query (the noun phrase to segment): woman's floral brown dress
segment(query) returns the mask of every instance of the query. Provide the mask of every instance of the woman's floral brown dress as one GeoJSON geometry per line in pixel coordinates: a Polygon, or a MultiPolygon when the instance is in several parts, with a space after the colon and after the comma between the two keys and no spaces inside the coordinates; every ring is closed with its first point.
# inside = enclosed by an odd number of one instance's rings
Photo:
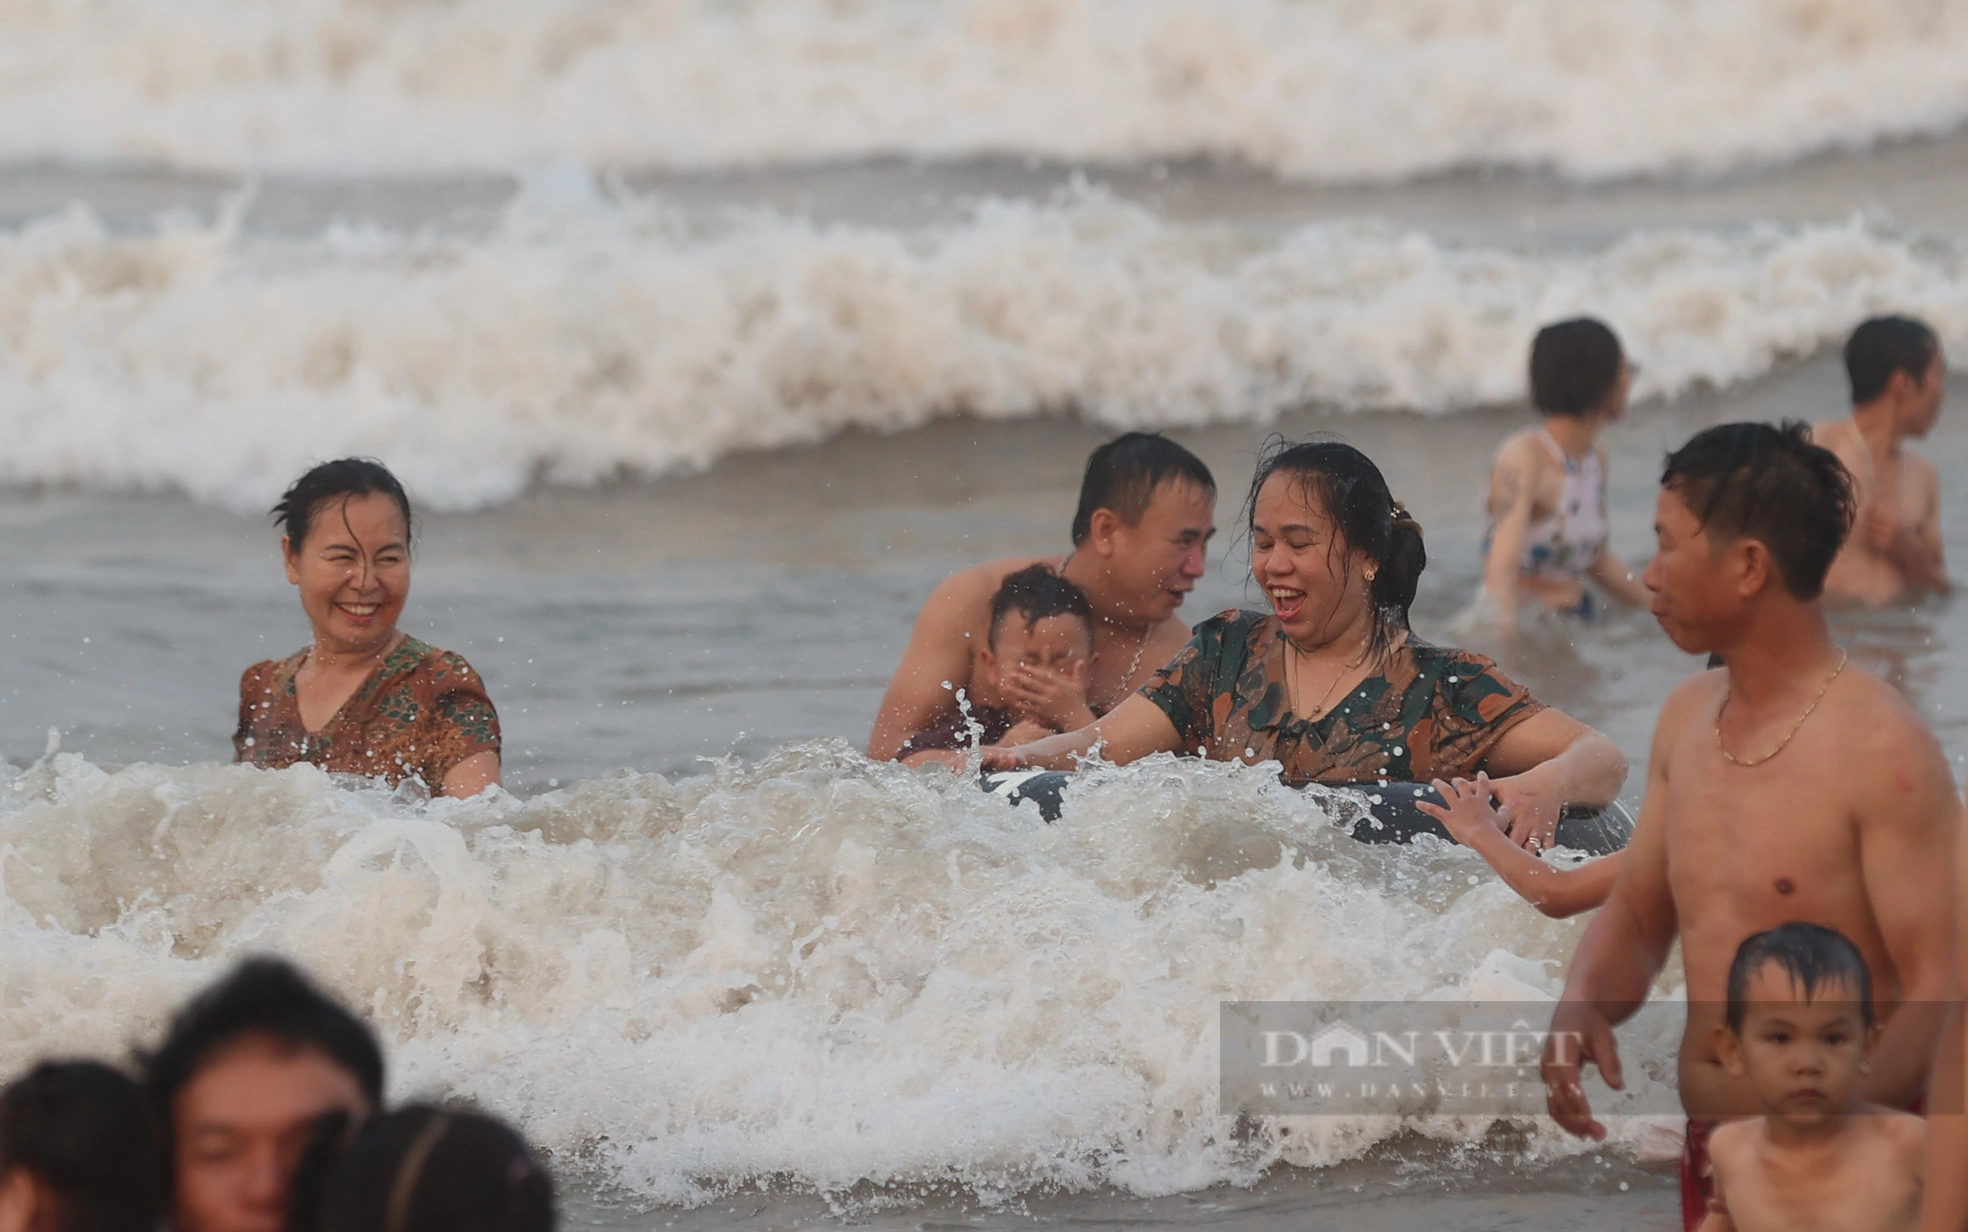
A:
{"type": "Polygon", "coordinates": [[[300,716],[294,677],[306,658],[305,650],[283,660],[261,662],[247,669],[241,678],[239,722],[234,739],[237,760],[268,770],[306,761],[325,770],[382,778],[392,785],[414,775],[435,792],[453,768],[476,753],[501,751],[500,723],[480,677],[460,655],[436,649],[414,638],[404,638],[320,732],[308,733],[300,716]]]}
{"type": "Polygon", "coordinates": [[[1280,622],[1272,614],[1231,610],[1198,625],[1190,643],[1141,690],[1173,722],[1181,742],[1179,749],[1215,760],[1279,761],[1286,783],[1425,782],[1437,777],[1473,776],[1509,729],[1545,708],[1483,655],[1432,646],[1411,636],[1390,655],[1382,674],[1370,676],[1320,719],[1308,721],[1289,715],[1285,667],[1287,642],[1280,622]]]}

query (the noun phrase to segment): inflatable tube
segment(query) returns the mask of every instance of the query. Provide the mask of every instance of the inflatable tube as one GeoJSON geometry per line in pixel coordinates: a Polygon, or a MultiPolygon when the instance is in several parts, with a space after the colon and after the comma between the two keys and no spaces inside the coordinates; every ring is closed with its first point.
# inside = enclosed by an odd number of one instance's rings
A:
{"type": "MultiPolygon", "coordinates": [[[[1454,841],[1441,824],[1415,806],[1422,801],[1439,804],[1442,800],[1432,787],[1413,783],[1373,784],[1336,788],[1354,793],[1360,800],[1364,815],[1351,827],[1354,840],[1371,843],[1407,843],[1423,833],[1454,841]]],[[[1567,807],[1557,829],[1557,844],[1597,856],[1623,849],[1632,835],[1633,817],[1624,805],[1617,801],[1603,809],[1567,807]]],[[[980,781],[984,790],[1013,804],[1030,799],[1038,806],[1042,819],[1049,823],[1060,818],[1073,775],[1058,771],[1020,771],[983,774],[980,781]]]]}

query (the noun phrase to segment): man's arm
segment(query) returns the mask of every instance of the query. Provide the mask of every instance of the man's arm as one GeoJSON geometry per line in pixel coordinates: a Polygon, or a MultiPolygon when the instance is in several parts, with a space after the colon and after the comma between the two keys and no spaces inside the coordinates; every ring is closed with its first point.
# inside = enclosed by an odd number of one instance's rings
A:
{"type": "Polygon", "coordinates": [[[1580,1082],[1585,1062],[1598,1065],[1608,1084],[1617,1088],[1623,1083],[1612,1027],[1642,1005],[1667,956],[1678,930],[1678,917],[1668,879],[1666,817],[1669,748],[1690,713],[1695,687],[1690,681],[1671,695],[1658,723],[1650,759],[1647,789],[1639,819],[1609,898],[1587,928],[1570,964],[1565,989],[1554,1015],[1542,1065],[1549,1112],[1569,1133],[1603,1139],[1605,1127],[1593,1119],[1580,1082]]]}
{"type": "Polygon", "coordinates": [[[881,704],[866,752],[874,760],[893,760],[909,737],[930,726],[943,711],[955,705],[954,689],[971,685],[974,638],[988,635],[989,603],[997,570],[987,565],[961,571],[942,582],[925,602],[881,704]]]}
{"type": "Polygon", "coordinates": [[[1947,1005],[1960,995],[1956,959],[1956,845],[1962,809],[1946,760],[1932,734],[1909,713],[1901,722],[1876,723],[1852,764],[1866,767],[1858,832],[1862,876],[1880,936],[1898,974],[1900,1006],[1887,1023],[1862,1092],[1864,1098],[1894,1108],[1905,1108],[1924,1088],[1947,1005]]]}

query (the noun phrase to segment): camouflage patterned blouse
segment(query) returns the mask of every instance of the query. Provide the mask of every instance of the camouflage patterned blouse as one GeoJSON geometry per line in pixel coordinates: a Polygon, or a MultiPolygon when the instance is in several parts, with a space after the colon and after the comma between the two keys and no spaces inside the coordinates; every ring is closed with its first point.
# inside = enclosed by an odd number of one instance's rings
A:
{"type": "Polygon", "coordinates": [[[498,717],[480,678],[462,657],[406,636],[320,732],[308,733],[300,716],[294,677],[307,656],[305,650],[283,660],[261,662],[247,669],[241,678],[239,723],[234,738],[236,760],[269,770],[305,761],[327,770],[383,778],[393,786],[413,774],[435,792],[452,769],[473,754],[500,751],[501,739],[498,717]]]}
{"type": "Polygon", "coordinates": [[[1321,719],[1308,721],[1289,715],[1285,669],[1287,642],[1280,622],[1270,613],[1230,610],[1198,625],[1190,643],[1141,690],[1168,715],[1179,734],[1181,752],[1195,751],[1213,760],[1280,761],[1287,784],[1427,781],[1435,777],[1472,776],[1511,727],[1545,708],[1522,687],[1504,676],[1489,658],[1466,651],[1434,647],[1411,636],[1391,655],[1384,673],[1366,679],[1321,719]]]}

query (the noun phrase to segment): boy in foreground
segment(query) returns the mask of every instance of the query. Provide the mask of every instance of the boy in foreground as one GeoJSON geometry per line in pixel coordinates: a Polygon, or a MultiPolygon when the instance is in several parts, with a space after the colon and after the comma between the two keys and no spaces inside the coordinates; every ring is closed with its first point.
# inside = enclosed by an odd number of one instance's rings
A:
{"type": "Polygon", "coordinates": [[[1870,972],[1859,950],[1836,930],[1796,921],[1752,936],[1740,945],[1729,973],[1726,1024],[1715,1030],[1716,1047],[1730,1075],[1746,1081],[1763,1114],[1715,1127],[1709,1145],[1714,1190],[1700,1232],[1833,1229],[1849,1232],[1894,1232],[1916,1228],[1920,1212],[1926,1125],[1919,1116],[1861,1102],[1857,1091],[1882,1034],[1873,1012],[1870,972]]]}

